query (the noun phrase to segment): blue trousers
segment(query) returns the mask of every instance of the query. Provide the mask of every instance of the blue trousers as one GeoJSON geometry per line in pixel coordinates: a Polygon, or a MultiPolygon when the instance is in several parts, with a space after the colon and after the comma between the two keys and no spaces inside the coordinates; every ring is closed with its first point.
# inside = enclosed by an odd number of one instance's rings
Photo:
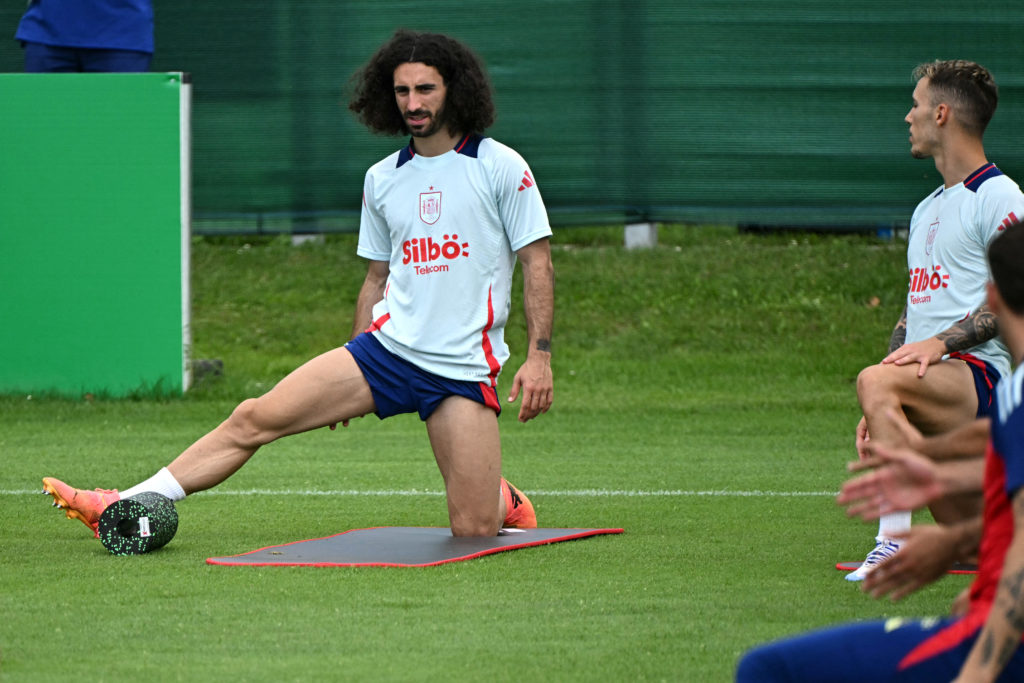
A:
{"type": "MultiPolygon", "coordinates": [[[[966,659],[980,631],[981,620],[968,628],[957,619],[947,617],[921,620],[892,619],[883,621],[856,622],[819,630],[760,646],[746,653],[740,660],[736,675],[737,683],[813,682],[818,683],[878,683],[887,681],[931,683],[955,678],[966,659]]],[[[997,681],[1024,681],[1024,651],[1019,647],[997,681]]]]}
{"type": "Polygon", "coordinates": [[[24,45],[25,73],[65,73],[88,72],[145,72],[149,70],[152,54],[138,51],[124,50],[91,49],[51,46],[38,43],[25,42],[24,45]]]}

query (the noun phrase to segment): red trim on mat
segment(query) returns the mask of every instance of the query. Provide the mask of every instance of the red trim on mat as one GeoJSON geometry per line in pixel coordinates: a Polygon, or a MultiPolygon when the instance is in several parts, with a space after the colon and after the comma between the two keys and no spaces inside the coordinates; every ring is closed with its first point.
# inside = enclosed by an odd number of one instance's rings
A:
{"type": "MultiPolygon", "coordinates": [[[[858,561],[853,561],[849,562],[837,562],[834,568],[840,571],[853,571],[860,567],[862,563],[858,561]]],[[[953,567],[946,571],[947,574],[965,575],[974,575],[978,573],[978,569],[966,569],[953,567]]]]}
{"type": "MultiPolygon", "coordinates": [[[[624,532],[623,528],[610,529],[593,529],[570,535],[489,549],[463,556],[422,564],[380,563],[300,563],[296,562],[282,563],[267,562],[263,563],[235,563],[219,561],[207,557],[206,564],[226,566],[271,567],[303,566],[308,567],[426,567],[458,562],[507,551],[606,534],[620,534],[624,532]]],[[[372,527],[364,529],[354,529],[324,537],[313,539],[306,539],[289,543],[273,545],[237,555],[227,556],[229,558],[246,556],[269,549],[340,536],[355,531],[363,531],[388,527],[372,527]]]]}

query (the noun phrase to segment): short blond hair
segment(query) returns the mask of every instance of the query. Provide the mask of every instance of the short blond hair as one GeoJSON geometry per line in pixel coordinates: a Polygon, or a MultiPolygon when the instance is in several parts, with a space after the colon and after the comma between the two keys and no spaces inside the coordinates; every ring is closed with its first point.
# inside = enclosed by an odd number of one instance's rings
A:
{"type": "Polygon", "coordinates": [[[938,60],[918,65],[913,72],[915,82],[925,78],[929,78],[929,90],[932,95],[933,104],[946,103],[954,110],[956,120],[967,130],[981,138],[996,109],[998,101],[998,88],[990,72],[984,67],[974,62],[963,60],[938,60]]]}

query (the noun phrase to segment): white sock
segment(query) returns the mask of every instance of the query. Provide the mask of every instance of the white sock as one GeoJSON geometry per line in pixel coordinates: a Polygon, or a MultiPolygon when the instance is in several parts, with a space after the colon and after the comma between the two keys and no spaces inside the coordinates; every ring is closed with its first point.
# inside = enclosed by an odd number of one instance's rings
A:
{"type": "Polygon", "coordinates": [[[911,522],[912,512],[908,511],[885,514],[881,516],[879,522],[879,530],[877,540],[883,538],[891,538],[895,535],[904,534],[910,530],[911,526],[911,522]]]}
{"type": "Polygon", "coordinates": [[[165,496],[175,502],[183,500],[186,496],[185,492],[178,482],[166,467],[148,479],[118,494],[123,499],[145,492],[154,492],[165,496]]]}

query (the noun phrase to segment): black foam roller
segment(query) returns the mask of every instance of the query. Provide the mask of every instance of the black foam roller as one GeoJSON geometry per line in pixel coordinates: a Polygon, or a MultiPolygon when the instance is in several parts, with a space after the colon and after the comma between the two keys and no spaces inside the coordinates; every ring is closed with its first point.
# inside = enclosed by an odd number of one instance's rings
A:
{"type": "Polygon", "coordinates": [[[178,517],[172,501],[163,495],[151,492],[145,492],[126,499],[118,500],[106,508],[100,517],[98,528],[100,540],[110,553],[116,555],[136,555],[146,553],[166,545],[176,533],[178,522],[178,517]]]}

